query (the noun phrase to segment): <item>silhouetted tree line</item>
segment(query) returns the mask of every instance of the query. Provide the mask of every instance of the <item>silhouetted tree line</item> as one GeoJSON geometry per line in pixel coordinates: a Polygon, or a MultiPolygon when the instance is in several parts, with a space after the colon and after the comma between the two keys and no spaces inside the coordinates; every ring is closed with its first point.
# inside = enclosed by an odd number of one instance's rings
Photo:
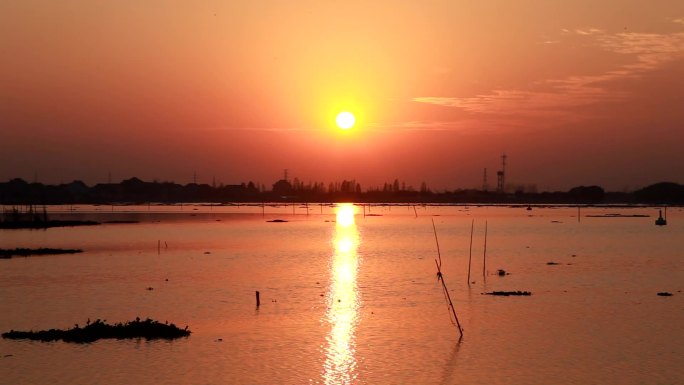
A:
{"type": "Polygon", "coordinates": [[[145,182],[135,177],[118,183],[99,184],[89,186],[80,181],[56,185],[47,185],[39,183],[29,183],[21,179],[15,179],[0,184],[0,204],[59,204],[82,203],[100,204],[115,203],[137,203],[158,202],[162,203],[195,202],[264,202],[289,201],[312,202],[337,202],[344,201],[367,202],[463,203],[507,203],[590,204],[615,203],[684,204],[684,185],[670,182],[657,183],[633,192],[606,192],[600,186],[579,186],[563,192],[525,192],[521,190],[511,194],[503,194],[473,189],[462,189],[435,193],[423,182],[418,190],[397,180],[379,187],[372,187],[363,192],[361,184],[354,180],[344,180],[326,185],[321,182],[303,182],[298,179],[277,181],[270,191],[251,182],[234,185],[224,185],[216,186],[192,183],[184,185],[171,182],[145,182]]]}

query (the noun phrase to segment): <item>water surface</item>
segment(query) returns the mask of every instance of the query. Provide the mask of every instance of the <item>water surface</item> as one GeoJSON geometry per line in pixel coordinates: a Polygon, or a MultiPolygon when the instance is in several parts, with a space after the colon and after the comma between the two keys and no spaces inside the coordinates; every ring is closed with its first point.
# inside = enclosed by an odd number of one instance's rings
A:
{"type": "Polygon", "coordinates": [[[172,341],[101,341],[83,345],[0,340],[0,377],[3,383],[30,384],[276,384],[683,384],[684,256],[684,216],[680,208],[668,209],[668,226],[654,226],[656,208],[583,208],[579,222],[576,208],[475,206],[283,206],[66,206],[50,207],[53,217],[141,221],[137,223],[37,230],[0,230],[0,247],[57,247],[85,249],[83,254],[0,259],[0,331],[65,327],[97,318],[114,322],[147,317],[189,326],[193,333],[189,338],[172,341]],[[431,220],[435,221],[443,261],[442,270],[465,333],[460,341],[436,277],[436,249],[431,220]],[[531,297],[491,297],[481,293],[496,290],[530,290],[531,297]],[[475,219],[470,284],[467,280],[471,223],[475,219]],[[608,218],[585,216],[611,213],[652,215],[648,217],[608,218]],[[485,220],[488,234],[486,268],[483,274],[485,220]],[[255,308],[255,290],[261,293],[261,307],[255,308]],[[659,291],[673,292],[673,297],[657,297],[659,291]],[[266,222],[276,218],[288,220],[285,224],[266,222]],[[504,269],[511,274],[498,277],[496,269],[504,269]]]}

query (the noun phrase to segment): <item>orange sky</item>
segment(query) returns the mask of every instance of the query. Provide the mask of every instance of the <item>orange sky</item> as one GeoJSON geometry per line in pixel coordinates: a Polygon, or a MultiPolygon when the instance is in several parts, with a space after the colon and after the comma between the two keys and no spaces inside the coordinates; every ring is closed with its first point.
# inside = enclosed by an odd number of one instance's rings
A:
{"type": "Polygon", "coordinates": [[[0,182],[15,177],[51,183],[80,179],[90,184],[131,177],[189,183],[196,171],[199,182],[237,183],[250,180],[270,186],[285,170],[305,181],[329,181],[356,178],[365,188],[398,178],[416,187],[424,180],[435,190],[482,186],[482,168],[488,168],[492,186],[502,151],[509,155],[508,182],[536,186],[541,190],[567,189],[580,184],[598,184],[612,190],[631,189],[664,180],[684,182],[684,2],[678,1],[444,1],[319,1],[275,0],[225,1],[54,1],[8,0],[0,4],[0,182]],[[339,110],[350,110],[357,115],[357,126],[347,134],[334,129],[334,117],[339,110]]]}

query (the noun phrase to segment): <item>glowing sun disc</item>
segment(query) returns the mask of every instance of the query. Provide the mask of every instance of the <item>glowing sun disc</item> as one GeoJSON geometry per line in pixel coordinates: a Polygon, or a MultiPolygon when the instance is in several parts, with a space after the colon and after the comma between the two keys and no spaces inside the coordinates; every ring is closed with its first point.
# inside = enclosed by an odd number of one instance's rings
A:
{"type": "Polygon", "coordinates": [[[356,120],[353,114],[345,111],[346,112],[341,112],[337,115],[336,119],[336,123],[339,128],[346,130],[352,128],[354,125],[356,120]]]}

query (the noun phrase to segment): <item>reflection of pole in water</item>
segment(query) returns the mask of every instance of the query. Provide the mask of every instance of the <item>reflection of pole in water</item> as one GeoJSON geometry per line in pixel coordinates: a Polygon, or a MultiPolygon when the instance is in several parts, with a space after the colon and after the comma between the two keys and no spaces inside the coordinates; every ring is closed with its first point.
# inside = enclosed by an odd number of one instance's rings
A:
{"type": "Polygon", "coordinates": [[[331,274],[331,285],[328,295],[328,309],[325,320],[332,326],[327,338],[326,356],[323,375],[325,384],[351,384],[356,378],[355,339],[355,328],[358,322],[358,301],[357,280],[358,262],[357,251],[359,239],[354,219],[354,206],[350,204],[344,204],[337,208],[337,217],[334,241],[334,253],[331,274]]]}
{"type": "Polygon", "coordinates": [[[454,347],[451,354],[449,360],[445,364],[445,365],[440,384],[445,385],[455,383],[452,379],[453,375],[455,372],[456,360],[461,344],[460,338],[454,347]]]}

